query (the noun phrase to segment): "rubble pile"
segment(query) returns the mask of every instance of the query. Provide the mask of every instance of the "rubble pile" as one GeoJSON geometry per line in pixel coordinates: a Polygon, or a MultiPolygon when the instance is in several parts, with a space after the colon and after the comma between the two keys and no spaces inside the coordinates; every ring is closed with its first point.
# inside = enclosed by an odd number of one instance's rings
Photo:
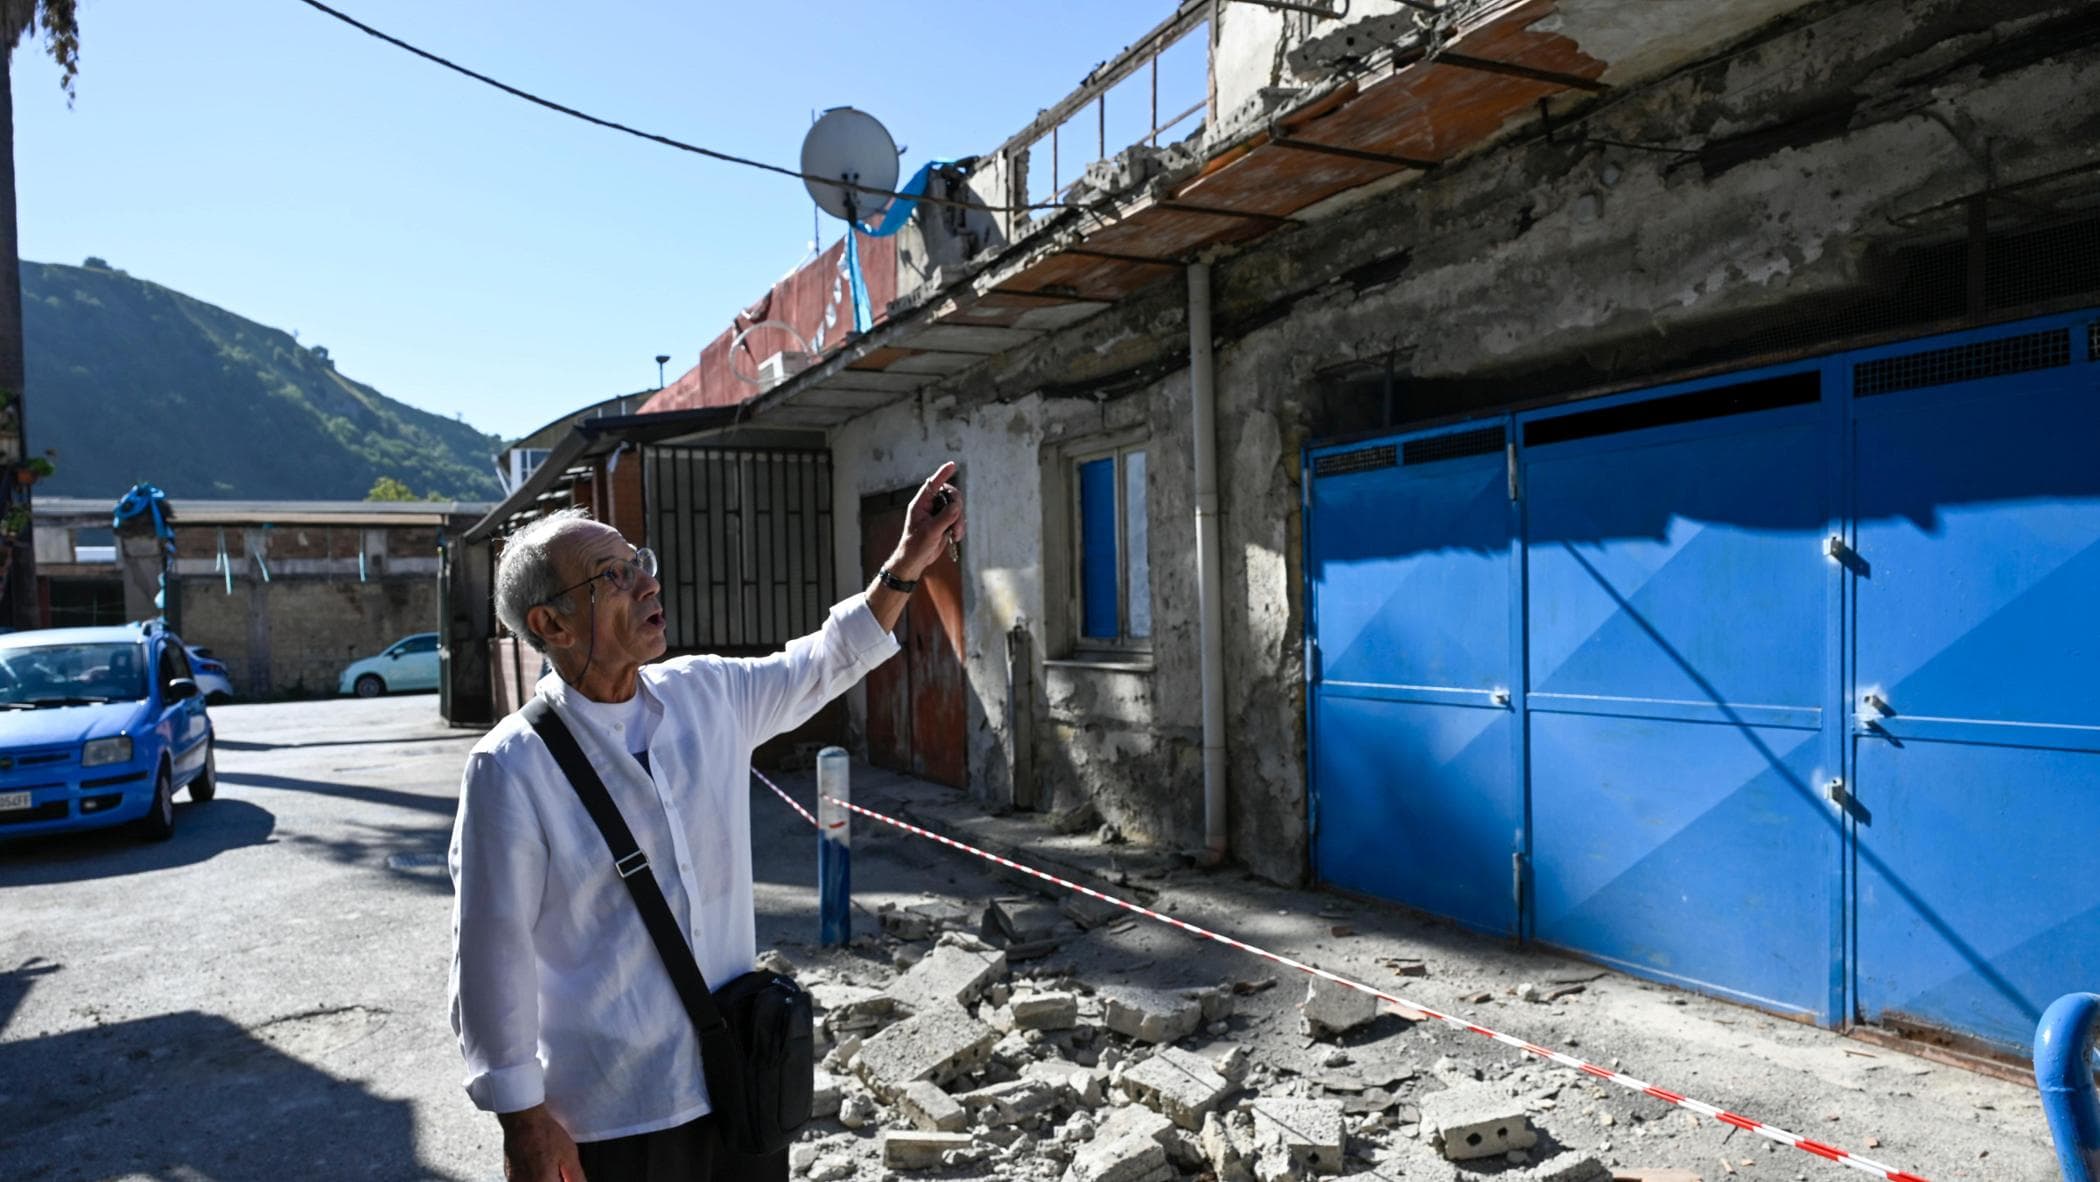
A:
{"type": "Polygon", "coordinates": [[[1508,1179],[1512,1182],[1609,1182],[1614,1174],[1596,1155],[1613,1119],[1590,1082],[1498,1058],[1487,1070],[1442,1055],[1440,1025],[1414,1022],[1360,992],[1313,979],[1301,1001],[1266,990],[1275,980],[1159,986],[1157,965],[1145,984],[1090,984],[1051,954],[1065,944],[1121,928],[1118,917],[1023,899],[998,899],[974,916],[949,900],[881,910],[882,937],[864,937],[832,967],[797,971],[817,1003],[821,1061],[817,1116],[790,1154],[793,1177],[834,1180],[908,1176],[1051,1182],[1271,1182],[1310,1178],[1508,1179]],[[1560,1119],[1579,1135],[1556,1138],[1552,1122],[1560,1119]]]}

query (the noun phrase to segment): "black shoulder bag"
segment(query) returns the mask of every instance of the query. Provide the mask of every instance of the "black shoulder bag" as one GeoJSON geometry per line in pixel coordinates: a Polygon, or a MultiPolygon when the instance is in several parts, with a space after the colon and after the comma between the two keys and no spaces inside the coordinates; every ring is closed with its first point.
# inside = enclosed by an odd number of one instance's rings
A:
{"type": "Polygon", "coordinates": [[[726,1144],[734,1152],[750,1156],[782,1151],[811,1116],[814,1075],[814,1037],[811,999],[791,978],[764,969],[744,973],[718,991],[711,991],[646,859],[604,785],[568,728],[544,697],[537,696],[522,709],[598,827],[698,1035],[711,1104],[726,1144]]]}

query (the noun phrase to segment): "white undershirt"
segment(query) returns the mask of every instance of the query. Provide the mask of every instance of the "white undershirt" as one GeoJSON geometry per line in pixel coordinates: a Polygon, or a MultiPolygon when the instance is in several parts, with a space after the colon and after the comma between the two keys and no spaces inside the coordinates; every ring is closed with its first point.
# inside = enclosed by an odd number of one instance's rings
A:
{"type": "Polygon", "coordinates": [[[639,755],[647,751],[655,721],[638,686],[636,692],[625,702],[609,703],[589,699],[573,691],[565,704],[603,732],[614,736],[630,754],[639,755]]]}

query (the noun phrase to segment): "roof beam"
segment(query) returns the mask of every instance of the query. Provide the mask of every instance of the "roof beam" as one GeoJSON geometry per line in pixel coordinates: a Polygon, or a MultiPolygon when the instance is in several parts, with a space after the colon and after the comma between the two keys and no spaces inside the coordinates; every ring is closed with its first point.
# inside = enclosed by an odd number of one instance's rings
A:
{"type": "Polygon", "coordinates": [[[1281,148],[1426,171],[1440,166],[1440,161],[1400,156],[1302,140],[1282,135],[1273,135],[1270,140],[1271,145],[1281,148]]]}
{"type": "Polygon", "coordinates": [[[1426,60],[1434,64],[1522,78],[1600,94],[1610,91],[1611,86],[1595,80],[1557,71],[1546,70],[1511,62],[1476,57],[1446,51],[1429,55],[1426,60]]]}

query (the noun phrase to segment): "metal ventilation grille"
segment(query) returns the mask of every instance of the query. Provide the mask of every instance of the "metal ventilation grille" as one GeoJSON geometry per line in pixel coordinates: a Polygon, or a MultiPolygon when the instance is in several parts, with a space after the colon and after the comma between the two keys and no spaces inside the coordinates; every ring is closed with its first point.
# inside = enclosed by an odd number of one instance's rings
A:
{"type": "Polygon", "coordinates": [[[1317,457],[1314,463],[1314,474],[1321,477],[1341,475],[1398,466],[1396,447],[1388,444],[1317,457]]]}
{"type": "Polygon", "coordinates": [[[1403,462],[1410,466],[1443,460],[1487,454],[1499,454],[1505,449],[1506,433],[1502,425],[1412,440],[1403,446],[1403,462]]]}
{"type": "Polygon", "coordinates": [[[1855,396],[1864,397],[2064,366],[2070,363],[2070,337],[2067,330],[2058,329],[1859,363],[1854,369],[1855,396]]]}

